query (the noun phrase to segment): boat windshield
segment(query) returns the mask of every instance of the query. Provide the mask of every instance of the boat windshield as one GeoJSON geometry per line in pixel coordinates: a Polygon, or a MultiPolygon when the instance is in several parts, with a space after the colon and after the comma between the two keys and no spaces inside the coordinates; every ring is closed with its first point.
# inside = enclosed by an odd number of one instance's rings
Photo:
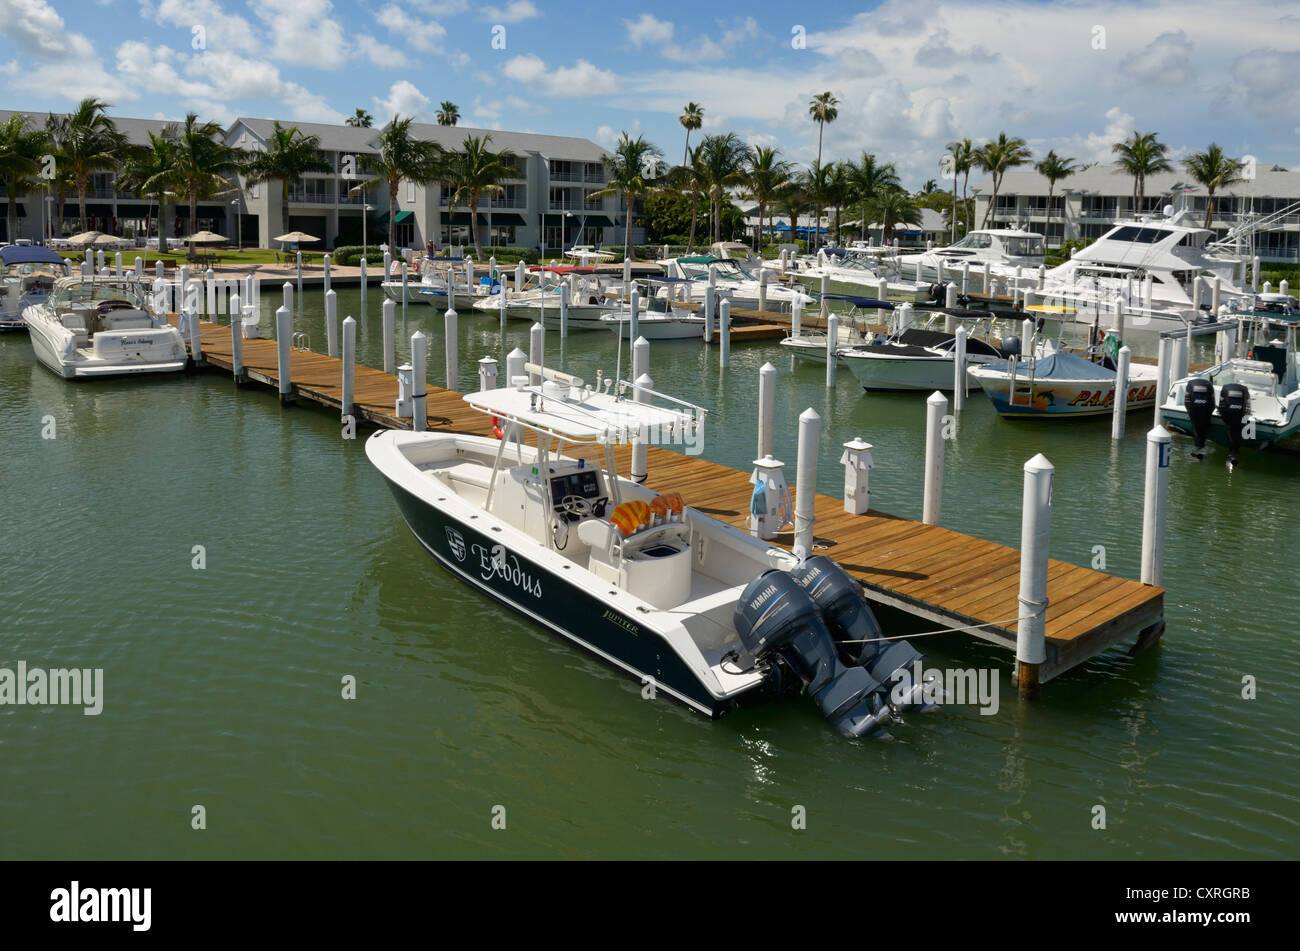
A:
{"type": "Polygon", "coordinates": [[[56,310],[74,307],[87,303],[98,303],[108,301],[122,301],[134,309],[147,309],[147,302],[141,284],[131,281],[109,282],[93,281],[68,283],[60,286],[56,292],[53,304],[56,310]]]}
{"type": "Polygon", "coordinates": [[[1002,239],[1006,255],[1025,257],[1043,257],[1043,240],[1041,236],[1033,236],[1031,237],[1007,237],[1002,239]]]}
{"type": "Polygon", "coordinates": [[[708,280],[710,266],[716,268],[719,279],[732,281],[753,279],[750,275],[733,260],[721,259],[710,263],[678,261],[683,277],[693,280],[708,280]]]}

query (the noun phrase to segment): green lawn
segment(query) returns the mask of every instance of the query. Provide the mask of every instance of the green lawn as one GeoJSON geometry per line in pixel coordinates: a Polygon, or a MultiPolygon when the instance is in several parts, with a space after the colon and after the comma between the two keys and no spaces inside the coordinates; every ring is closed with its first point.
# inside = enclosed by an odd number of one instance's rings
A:
{"type": "MultiPolygon", "coordinates": [[[[199,254],[215,254],[221,265],[240,265],[257,266],[280,263],[280,251],[270,249],[247,249],[240,250],[219,248],[211,251],[198,251],[199,254]]],[[[185,262],[187,252],[183,250],[171,251],[161,254],[154,250],[128,249],[122,252],[124,264],[133,266],[136,256],[143,257],[145,266],[151,268],[160,257],[169,269],[185,262]]],[[[324,252],[303,251],[304,266],[310,265],[321,266],[324,252]]],[[[63,257],[80,262],[83,257],[82,253],[62,251],[63,257]]],[[[112,262],[115,252],[105,251],[106,260],[112,262]]]]}

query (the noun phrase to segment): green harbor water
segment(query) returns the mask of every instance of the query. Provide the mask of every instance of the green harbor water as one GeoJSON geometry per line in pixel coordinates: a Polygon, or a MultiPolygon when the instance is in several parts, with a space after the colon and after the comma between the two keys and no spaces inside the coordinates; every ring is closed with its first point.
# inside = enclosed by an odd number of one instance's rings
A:
{"type": "MultiPolygon", "coordinates": [[[[639,685],[450,578],[412,539],[361,442],[342,440],[336,413],[306,404],[283,409],[267,387],[236,388],[223,373],[69,384],[37,365],[25,334],[0,336],[0,666],[103,668],[103,712],[91,717],[75,706],[0,706],[0,858],[994,858],[1293,858],[1300,821],[1298,717],[1300,517],[1295,502],[1300,456],[1248,451],[1230,474],[1221,449],[1197,463],[1175,436],[1165,568],[1167,634],[1156,648],[1133,657],[1114,649],[1048,685],[1036,704],[1015,697],[1008,652],[954,634],[918,640],[932,666],[996,668],[1001,702],[992,716],[966,705],[908,718],[890,742],[844,740],[805,697],[709,721],[666,699],[642,700],[639,685]],[[356,677],[356,700],[342,699],[343,677],[356,677]],[[1258,698],[1243,699],[1243,677],[1256,678],[1258,698]],[[193,806],[204,806],[206,829],[192,829],[193,806]],[[795,807],[806,810],[806,829],[791,828],[795,807]],[[496,806],[505,807],[506,829],[492,827],[496,806]],[[194,546],[203,546],[207,567],[194,569],[194,546]]],[[[946,459],[942,523],[985,539],[1018,545],[1023,462],[1042,451],[1056,466],[1051,555],[1089,565],[1102,545],[1108,571],[1133,579],[1138,571],[1147,412],[1129,415],[1127,437],[1112,445],[1109,419],[1054,424],[1001,422],[978,392],[971,395],[946,459]]],[[[859,435],[873,443],[872,507],[912,518],[920,515],[925,395],[865,395],[847,370],[828,391],[823,367],[791,366],[773,341],[733,346],[730,369],[718,370],[718,350],[692,341],[653,343],[650,368],[656,387],[710,407],[705,457],[743,469],[753,460],[758,368],[769,359],[779,368],[776,452],[793,470],[798,413],[810,406],[824,417],[818,488],[835,496],[843,486],[839,444],[859,435]]],[[[618,363],[613,333],[548,334],[547,362],[589,379],[618,363]]],[[[480,356],[504,356],[497,322],[466,312],[459,324],[460,389],[471,388],[480,356]]],[[[398,328],[400,361],[415,329],[430,334],[430,381],[443,385],[443,316],[413,305],[398,328]]],[[[340,315],[357,314],[359,359],[380,364],[379,289],[362,316],[356,289],[339,289],[340,315]]],[[[320,292],[309,293],[301,326],[325,349],[320,292]]],[[[527,348],[527,323],[510,322],[507,346],[527,348]]]]}

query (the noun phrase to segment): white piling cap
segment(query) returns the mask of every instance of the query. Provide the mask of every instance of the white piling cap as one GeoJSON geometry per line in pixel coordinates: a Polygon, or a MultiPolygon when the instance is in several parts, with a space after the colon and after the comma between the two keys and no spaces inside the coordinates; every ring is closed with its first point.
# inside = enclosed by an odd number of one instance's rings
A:
{"type": "Polygon", "coordinates": [[[819,414],[813,409],[809,407],[802,412],[799,417],[799,421],[802,423],[806,421],[811,422],[819,422],[821,418],[819,414]]]}
{"type": "Polygon", "coordinates": [[[784,463],[776,459],[769,453],[760,459],[754,460],[753,465],[758,468],[769,469],[779,469],[784,467],[784,463]]]}
{"type": "Polygon", "coordinates": [[[773,364],[769,362],[765,362],[760,368],[760,373],[775,373],[776,369],[773,364]]]}
{"type": "Polygon", "coordinates": [[[649,341],[643,335],[639,335],[637,339],[634,342],[633,346],[639,347],[643,345],[647,347],[649,346],[649,341]]]}
{"type": "Polygon", "coordinates": [[[1146,439],[1150,442],[1171,442],[1172,438],[1168,430],[1162,425],[1157,425],[1148,431],[1146,439]]]}
{"type": "Polygon", "coordinates": [[[856,436],[854,439],[843,444],[844,448],[855,452],[872,449],[874,445],[864,441],[860,436],[856,436]]]}
{"type": "Polygon", "coordinates": [[[947,397],[942,392],[935,390],[927,399],[927,404],[934,405],[947,405],[948,401],[947,397]]]}
{"type": "Polygon", "coordinates": [[[1038,453],[1024,464],[1024,472],[1054,472],[1054,467],[1043,453],[1038,453]]]}

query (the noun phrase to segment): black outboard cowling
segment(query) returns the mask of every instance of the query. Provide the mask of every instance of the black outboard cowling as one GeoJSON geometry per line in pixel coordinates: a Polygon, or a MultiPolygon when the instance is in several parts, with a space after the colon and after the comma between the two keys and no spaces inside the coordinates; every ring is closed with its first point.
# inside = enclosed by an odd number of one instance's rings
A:
{"type": "Polygon", "coordinates": [[[1000,348],[1003,354],[1008,358],[1018,356],[1021,352],[1021,345],[1019,337],[1014,335],[1009,335],[1002,338],[1000,348]]]}
{"type": "Polygon", "coordinates": [[[935,283],[930,286],[929,292],[932,302],[942,305],[946,302],[947,287],[947,283],[935,283]]]}
{"type": "Polygon", "coordinates": [[[881,733],[892,712],[884,702],[881,685],[862,667],[847,667],[840,661],[835,644],[813,600],[789,574],[771,568],[756,577],[747,585],[735,609],[734,624],[744,647],[758,660],[775,653],[804,681],[806,690],[819,705],[830,722],[847,735],[860,736],[881,733]]]}
{"type": "Polygon", "coordinates": [[[1229,451],[1229,466],[1235,465],[1243,442],[1243,433],[1246,419],[1250,413],[1250,401],[1249,390],[1241,383],[1228,383],[1221,387],[1219,395],[1219,413],[1225,425],[1227,443],[1229,451]]]}
{"type": "Polygon", "coordinates": [[[814,556],[806,560],[803,566],[790,570],[790,574],[813,599],[832,635],[851,661],[866,669],[875,680],[886,686],[892,706],[899,712],[917,708],[932,709],[934,704],[925,704],[922,698],[922,683],[912,681],[913,665],[923,661],[923,656],[905,641],[885,641],[882,630],[862,592],[861,586],[838,564],[826,556],[814,556]]]}
{"type": "Polygon", "coordinates": [[[1183,404],[1188,415],[1195,442],[1195,452],[1203,457],[1212,417],[1216,404],[1213,384],[1207,379],[1195,377],[1186,382],[1183,404]]]}

